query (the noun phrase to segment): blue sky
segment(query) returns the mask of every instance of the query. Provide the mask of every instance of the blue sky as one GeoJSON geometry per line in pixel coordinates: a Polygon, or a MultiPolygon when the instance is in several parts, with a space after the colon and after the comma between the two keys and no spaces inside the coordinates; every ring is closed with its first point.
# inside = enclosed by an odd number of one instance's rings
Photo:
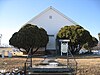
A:
{"type": "Polygon", "coordinates": [[[34,17],[50,6],[52,6],[76,22],[80,25],[82,26],[90,32],[92,36],[96,37],[98,40],[98,34],[100,31],[100,0],[0,0],[0,34],[4,35],[2,37],[1,43],[4,44],[9,44],[9,40],[13,33],[17,31],[28,21],[32,18],[34,17]]]}

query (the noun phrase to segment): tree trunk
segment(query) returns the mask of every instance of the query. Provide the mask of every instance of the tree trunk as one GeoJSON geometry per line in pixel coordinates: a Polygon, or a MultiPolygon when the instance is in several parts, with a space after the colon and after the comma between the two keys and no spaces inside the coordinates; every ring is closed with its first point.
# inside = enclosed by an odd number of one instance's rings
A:
{"type": "Polygon", "coordinates": [[[30,53],[31,58],[31,62],[30,67],[32,67],[32,52],[33,48],[31,48],[31,55],[30,53]]]}
{"type": "Polygon", "coordinates": [[[89,51],[90,54],[92,52],[90,48],[89,51]]]}
{"type": "MultiPolygon", "coordinates": [[[[38,46],[35,51],[32,51],[32,55],[37,52],[37,51],[39,48],[38,46]]],[[[32,48],[32,50],[33,50],[33,49],[32,48]]]]}

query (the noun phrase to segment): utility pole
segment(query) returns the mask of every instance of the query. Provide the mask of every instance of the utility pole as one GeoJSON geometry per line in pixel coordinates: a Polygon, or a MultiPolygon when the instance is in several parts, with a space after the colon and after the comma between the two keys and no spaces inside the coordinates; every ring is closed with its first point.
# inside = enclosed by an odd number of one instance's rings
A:
{"type": "Polygon", "coordinates": [[[1,42],[2,34],[0,34],[0,45],[1,47],[1,42]]]}
{"type": "Polygon", "coordinates": [[[99,40],[100,42],[100,33],[98,33],[99,40]]]}

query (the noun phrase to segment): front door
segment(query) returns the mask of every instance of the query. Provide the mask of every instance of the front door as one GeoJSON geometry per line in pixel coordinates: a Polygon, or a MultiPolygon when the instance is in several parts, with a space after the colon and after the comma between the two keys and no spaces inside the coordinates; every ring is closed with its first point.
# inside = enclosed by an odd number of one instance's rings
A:
{"type": "Polygon", "coordinates": [[[55,37],[54,35],[49,35],[49,41],[47,45],[46,50],[56,50],[56,45],[54,44],[56,44],[55,40],[56,42],[55,37]]]}

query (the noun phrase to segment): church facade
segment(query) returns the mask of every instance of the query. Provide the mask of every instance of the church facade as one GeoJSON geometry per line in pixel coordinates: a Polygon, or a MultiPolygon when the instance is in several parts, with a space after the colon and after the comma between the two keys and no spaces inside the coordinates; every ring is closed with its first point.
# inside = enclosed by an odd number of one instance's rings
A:
{"type": "Polygon", "coordinates": [[[77,23],[73,21],[73,20],[66,16],[56,9],[50,6],[51,7],[49,7],[45,10],[36,16],[34,17],[25,24],[27,24],[38,25],[36,26],[44,28],[47,32],[47,33],[49,36],[49,41],[47,45],[46,50],[56,50],[56,36],[59,30],[66,25],[77,25],[77,23]]]}

